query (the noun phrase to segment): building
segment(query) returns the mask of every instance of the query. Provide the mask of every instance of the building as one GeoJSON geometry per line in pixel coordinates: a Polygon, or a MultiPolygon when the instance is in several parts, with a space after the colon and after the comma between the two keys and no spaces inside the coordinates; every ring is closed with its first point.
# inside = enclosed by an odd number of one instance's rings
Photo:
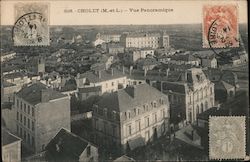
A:
{"type": "Polygon", "coordinates": [[[114,42],[120,42],[120,40],[121,34],[104,34],[98,33],[96,36],[97,41],[99,39],[100,39],[107,43],[114,42]]]}
{"type": "Polygon", "coordinates": [[[184,120],[188,122],[192,122],[196,121],[198,114],[214,106],[215,96],[214,87],[214,83],[211,82],[200,68],[191,68],[181,74],[179,78],[176,82],[163,81],[161,89],[164,93],[168,94],[170,103],[171,111],[171,120],[174,122],[184,120]]]}
{"type": "Polygon", "coordinates": [[[45,72],[45,58],[38,56],[40,57],[34,57],[27,60],[25,65],[27,70],[28,70],[28,72],[35,74],[44,74],[45,72]]]}
{"type": "Polygon", "coordinates": [[[48,88],[42,83],[38,82],[23,88],[15,94],[15,98],[13,108],[15,115],[16,129],[12,131],[14,132],[21,138],[23,143],[27,148],[36,153],[43,151],[45,147],[48,143],[56,134],[59,130],[63,127],[70,130],[70,98],[66,95],[48,88]]]}
{"type": "Polygon", "coordinates": [[[31,81],[27,74],[23,72],[15,72],[13,73],[7,74],[3,76],[4,81],[17,85],[23,86],[23,85],[31,82],[31,81]]]}
{"type": "Polygon", "coordinates": [[[151,70],[157,66],[159,65],[159,62],[155,60],[157,59],[151,58],[146,58],[144,59],[139,59],[137,63],[137,68],[143,70],[151,70]]]}
{"type": "Polygon", "coordinates": [[[4,128],[2,128],[1,131],[1,137],[2,155],[2,161],[5,162],[21,162],[21,139],[18,137],[12,134],[7,130],[4,128]]]}
{"type": "Polygon", "coordinates": [[[124,53],[124,47],[118,44],[108,44],[108,52],[109,54],[113,54],[124,53]]]}
{"type": "Polygon", "coordinates": [[[111,69],[109,70],[100,70],[94,71],[94,70],[86,72],[87,73],[80,74],[76,77],[76,81],[77,85],[78,88],[91,87],[101,87],[101,94],[105,93],[106,92],[113,92],[126,87],[127,85],[127,78],[124,72],[122,72],[116,69],[111,69]]]}
{"type": "Polygon", "coordinates": [[[201,51],[195,52],[194,51],[193,56],[199,58],[201,61],[201,66],[204,67],[212,68],[216,68],[218,67],[218,63],[216,58],[214,52],[210,50],[205,50],[207,51],[201,51]]]}
{"type": "Polygon", "coordinates": [[[167,96],[156,89],[147,84],[139,84],[141,85],[131,86],[113,93],[105,94],[102,97],[93,108],[93,116],[92,118],[95,135],[94,141],[100,145],[106,146],[112,150],[120,150],[124,152],[131,150],[144,145],[148,142],[165,134],[168,130],[169,120],[170,116],[169,111],[170,111],[169,104],[167,96]]]}
{"type": "Polygon", "coordinates": [[[123,155],[119,157],[114,160],[113,162],[134,162],[136,161],[132,158],[125,155],[123,155]]]}
{"type": "Polygon", "coordinates": [[[70,161],[79,162],[83,161],[86,162],[91,162],[98,161],[98,149],[96,146],[82,138],[72,133],[68,130],[62,128],[51,140],[48,144],[45,149],[45,159],[48,161],[70,161]]]}
{"type": "Polygon", "coordinates": [[[125,61],[126,61],[133,64],[134,63],[140,59],[142,58],[146,58],[148,56],[153,56],[154,54],[154,50],[151,48],[145,48],[139,49],[135,48],[131,48],[129,49],[128,50],[128,51],[125,56],[125,61]]]}
{"type": "Polygon", "coordinates": [[[125,35],[121,36],[121,43],[127,48],[133,47],[138,48],[145,48],[149,47],[154,49],[162,47],[168,47],[169,45],[169,36],[165,34],[155,33],[132,33],[125,35]]]}
{"type": "Polygon", "coordinates": [[[5,62],[10,60],[16,57],[16,52],[12,51],[11,52],[3,53],[1,53],[1,62],[5,62]]]}
{"type": "Polygon", "coordinates": [[[88,87],[78,88],[77,92],[78,96],[79,99],[81,100],[85,100],[92,96],[100,96],[102,94],[101,91],[101,86],[97,86],[95,87],[88,87]]]}
{"type": "Polygon", "coordinates": [[[172,56],[170,61],[168,62],[172,64],[183,65],[190,64],[195,66],[199,66],[201,61],[200,60],[200,59],[195,57],[188,52],[187,53],[183,53],[174,55],[172,56]]]}
{"type": "Polygon", "coordinates": [[[233,98],[234,98],[236,91],[236,87],[222,80],[221,81],[215,82],[214,81],[215,85],[215,100],[220,102],[221,103],[233,98]]]}

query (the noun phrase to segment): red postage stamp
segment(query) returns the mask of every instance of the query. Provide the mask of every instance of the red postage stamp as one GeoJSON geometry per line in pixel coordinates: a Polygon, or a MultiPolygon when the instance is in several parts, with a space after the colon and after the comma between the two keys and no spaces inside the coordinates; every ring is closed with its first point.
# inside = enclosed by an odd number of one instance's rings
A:
{"type": "Polygon", "coordinates": [[[203,6],[203,48],[222,48],[235,47],[239,47],[238,25],[238,9],[237,5],[229,4],[227,5],[207,5],[203,6]]]}

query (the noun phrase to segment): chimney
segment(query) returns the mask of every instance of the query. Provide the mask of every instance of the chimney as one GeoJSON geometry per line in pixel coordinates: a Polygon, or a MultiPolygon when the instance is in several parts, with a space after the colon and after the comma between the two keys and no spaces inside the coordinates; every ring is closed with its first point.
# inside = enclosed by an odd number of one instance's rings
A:
{"type": "Polygon", "coordinates": [[[145,68],[144,71],[144,78],[146,76],[147,72],[147,68],[145,68]]]}
{"type": "Polygon", "coordinates": [[[169,73],[170,69],[168,67],[166,70],[166,77],[170,76],[169,75],[169,73]]]}
{"type": "Polygon", "coordinates": [[[111,75],[113,76],[114,75],[114,71],[112,67],[111,69],[111,75]]]}
{"type": "Polygon", "coordinates": [[[101,76],[101,71],[99,69],[98,73],[98,77],[100,80],[101,76]]]}
{"type": "Polygon", "coordinates": [[[184,72],[182,75],[182,79],[183,81],[187,81],[187,72],[184,72]]]}
{"type": "Polygon", "coordinates": [[[48,102],[50,99],[50,94],[51,96],[50,90],[46,89],[42,89],[41,92],[41,102],[48,102]]]}
{"type": "Polygon", "coordinates": [[[125,74],[125,68],[126,67],[122,66],[122,73],[125,74]]]}
{"type": "Polygon", "coordinates": [[[133,66],[130,66],[129,73],[130,76],[132,74],[133,66]]]}

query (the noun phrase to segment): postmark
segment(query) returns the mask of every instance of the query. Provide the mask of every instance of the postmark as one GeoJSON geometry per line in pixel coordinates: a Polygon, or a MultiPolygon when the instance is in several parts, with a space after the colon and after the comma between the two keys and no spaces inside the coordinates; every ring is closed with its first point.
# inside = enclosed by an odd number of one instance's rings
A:
{"type": "Polygon", "coordinates": [[[48,46],[49,44],[49,15],[48,17],[49,11],[49,5],[46,3],[19,3],[15,5],[15,17],[16,21],[13,27],[12,34],[13,39],[14,43],[14,46],[48,46]]]}
{"type": "Polygon", "coordinates": [[[225,5],[207,5],[203,6],[203,48],[222,48],[239,47],[238,23],[238,9],[237,5],[229,4],[225,5]]]}
{"type": "Polygon", "coordinates": [[[227,160],[240,159],[244,159],[246,155],[246,151],[245,149],[246,143],[246,139],[245,116],[213,116],[209,118],[209,157],[210,159],[219,160],[223,159],[227,160]]]}

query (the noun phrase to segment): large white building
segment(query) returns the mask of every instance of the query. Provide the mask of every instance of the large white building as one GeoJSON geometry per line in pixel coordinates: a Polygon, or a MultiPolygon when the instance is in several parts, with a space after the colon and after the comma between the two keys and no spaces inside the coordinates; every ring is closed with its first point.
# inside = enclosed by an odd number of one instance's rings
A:
{"type": "Polygon", "coordinates": [[[45,147],[48,143],[57,133],[62,127],[70,130],[70,98],[66,95],[48,88],[42,83],[38,82],[26,87],[25,87],[15,94],[13,109],[16,115],[15,116],[16,130],[12,130],[21,138],[24,145],[32,151],[36,153],[43,151],[45,147]]]}
{"type": "Polygon", "coordinates": [[[148,48],[146,47],[154,48],[154,49],[162,47],[166,48],[169,47],[169,36],[165,34],[155,33],[130,33],[132,34],[124,35],[121,38],[121,43],[127,48],[131,47],[140,48],[148,48]]]}

